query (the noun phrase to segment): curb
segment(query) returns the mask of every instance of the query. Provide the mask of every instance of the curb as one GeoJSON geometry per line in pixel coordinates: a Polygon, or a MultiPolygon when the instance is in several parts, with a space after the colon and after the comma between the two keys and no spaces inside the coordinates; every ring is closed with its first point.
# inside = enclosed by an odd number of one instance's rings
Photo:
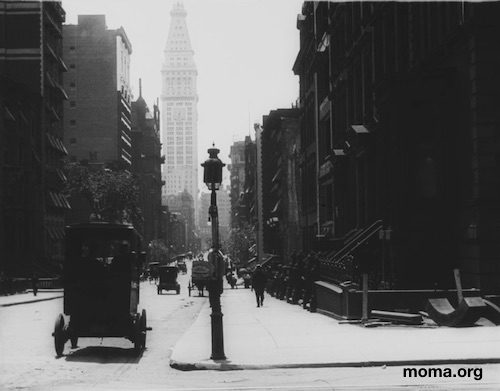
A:
{"type": "Polygon", "coordinates": [[[232,364],[216,361],[212,363],[199,362],[195,363],[180,362],[175,360],[170,360],[170,367],[183,371],[206,370],[231,371],[232,370],[255,370],[278,369],[320,368],[366,367],[399,366],[449,365],[458,364],[466,365],[481,364],[495,364],[500,363],[500,357],[494,358],[457,359],[440,359],[418,360],[371,361],[324,363],[307,363],[285,364],[232,364]]]}
{"type": "Polygon", "coordinates": [[[18,302],[9,303],[5,304],[0,304],[0,307],[7,307],[24,304],[28,304],[38,302],[47,301],[62,298],[65,296],[61,295],[59,296],[52,297],[48,298],[45,298],[35,299],[18,302]]]}

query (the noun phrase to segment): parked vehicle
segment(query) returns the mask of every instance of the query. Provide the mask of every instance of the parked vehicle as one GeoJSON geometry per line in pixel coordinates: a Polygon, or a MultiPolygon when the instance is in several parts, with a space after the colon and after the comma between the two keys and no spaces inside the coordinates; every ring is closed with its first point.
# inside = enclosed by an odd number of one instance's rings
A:
{"type": "Polygon", "coordinates": [[[152,282],[156,283],[158,280],[158,269],[160,265],[160,263],[158,262],[150,262],[148,266],[148,271],[149,281],[152,282]]]}
{"type": "Polygon", "coordinates": [[[64,313],[69,319],[68,323],[63,314],[59,314],[55,322],[53,336],[57,356],[62,356],[66,341],[70,340],[73,348],[77,347],[78,337],[124,337],[132,342],[138,354],[146,347],[147,320],[145,308],[138,314],[139,296],[139,277],[146,254],[141,251],[141,239],[136,230],[130,225],[99,222],[74,224],[66,228],[66,254],[63,273],[64,301],[64,313]]]}
{"type": "Polygon", "coordinates": [[[180,284],[177,282],[178,270],[176,266],[163,265],[159,267],[158,272],[159,270],[159,281],[157,287],[157,293],[162,295],[163,290],[169,291],[170,290],[175,290],[178,295],[180,292],[180,284]]]}

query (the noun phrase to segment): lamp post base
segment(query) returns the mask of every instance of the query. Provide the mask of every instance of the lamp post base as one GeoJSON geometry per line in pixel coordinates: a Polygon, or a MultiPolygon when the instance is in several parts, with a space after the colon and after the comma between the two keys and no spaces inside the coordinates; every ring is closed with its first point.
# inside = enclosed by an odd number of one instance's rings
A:
{"type": "Polygon", "coordinates": [[[212,353],[210,358],[213,360],[225,360],[226,358],[224,352],[223,329],[223,324],[222,319],[223,315],[220,311],[219,313],[211,313],[211,321],[212,353]]]}
{"type": "Polygon", "coordinates": [[[221,309],[221,303],[220,296],[222,292],[222,279],[212,280],[209,286],[209,300],[212,311],[211,316],[211,328],[212,350],[212,354],[210,358],[213,360],[222,360],[226,359],[224,352],[223,322],[223,315],[221,309]]]}

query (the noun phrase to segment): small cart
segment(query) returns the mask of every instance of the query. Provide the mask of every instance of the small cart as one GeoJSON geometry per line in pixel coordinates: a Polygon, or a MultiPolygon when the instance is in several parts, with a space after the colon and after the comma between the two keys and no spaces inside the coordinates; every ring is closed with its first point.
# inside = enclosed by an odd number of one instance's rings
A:
{"type": "Polygon", "coordinates": [[[211,274],[210,267],[209,263],[204,260],[200,259],[192,261],[191,277],[190,281],[188,285],[189,296],[191,296],[191,291],[196,288],[198,289],[198,296],[204,296],[204,290],[207,286],[208,280],[211,274]]]}

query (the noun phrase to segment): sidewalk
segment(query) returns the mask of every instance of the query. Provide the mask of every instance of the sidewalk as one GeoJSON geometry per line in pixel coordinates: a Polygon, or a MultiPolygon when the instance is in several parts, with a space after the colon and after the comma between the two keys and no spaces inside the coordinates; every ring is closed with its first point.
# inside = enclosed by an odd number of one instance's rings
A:
{"type": "Polygon", "coordinates": [[[218,370],[247,369],[337,367],[397,365],[464,364],[500,363],[500,327],[476,327],[464,328],[392,326],[365,328],[359,325],[341,324],[335,319],[316,313],[311,313],[296,305],[292,305],[266,295],[264,307],[257,308],[254,293],[247,289],[225,289],[221,299],[222,304],[225,352],[227,360],[216,361],[210,360],[211,342],[210,308],[207,301],[195,322],[179,340],[172,353],[170,366],[183,370],[213,369],[218,370]]]}
{"type": "Polygon", "coordinates": [[[19,293],[11,295],[4,296],[0,296],[0,307],[6,307],[15,305],[31,303],[43,301],[51,300],[63,297],[63,289],[43,289],[38,291],[37,296],[34,296],[31,289],[25,292],[27,293],[19,293]]]}

